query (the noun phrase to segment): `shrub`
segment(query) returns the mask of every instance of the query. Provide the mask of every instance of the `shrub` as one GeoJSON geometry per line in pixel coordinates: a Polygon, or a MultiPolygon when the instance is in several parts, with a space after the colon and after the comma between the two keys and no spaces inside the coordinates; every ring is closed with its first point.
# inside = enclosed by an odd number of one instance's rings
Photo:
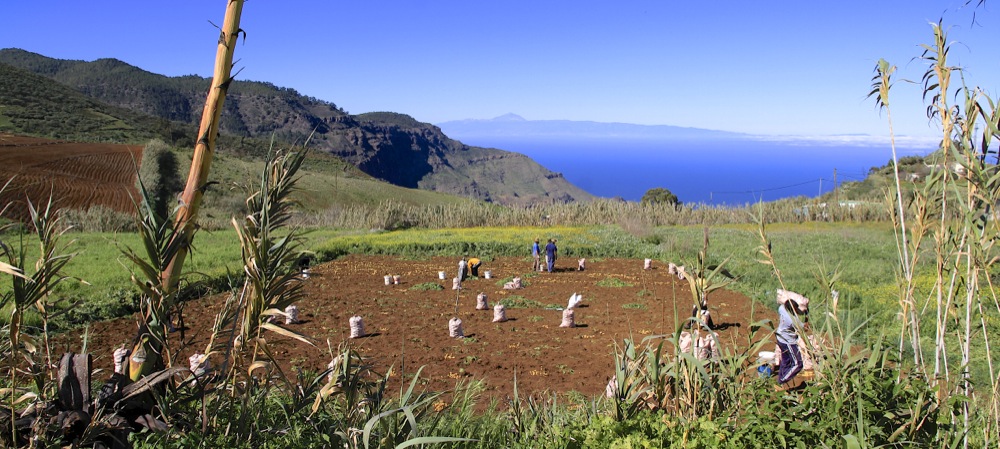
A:
{"type": "Polygon", "coordinates": [[[631,287],[633,284],[627,282],[617,278],[612,277],[608,277],[598,282],[595,285],[603,287],[611,287],[615,288],[620,287],[631,287]]]}
{"type": "Polygon", "coordinates": [[[98,205],[83,210],[79,209],[66,209],[60,212],[61,219],[74,231],[81,232],[132,232],[136,231],[134,213],[120,212],[104,206],[98,205]]]}
{"type": "Polygon", "coordinates": [[[443,286],[437,283],[431,282],[426,282],[424,283],[417,284],[409,288],[409,290],[416,291],[434,291],[443,290],[444,288],[443,286]]]}

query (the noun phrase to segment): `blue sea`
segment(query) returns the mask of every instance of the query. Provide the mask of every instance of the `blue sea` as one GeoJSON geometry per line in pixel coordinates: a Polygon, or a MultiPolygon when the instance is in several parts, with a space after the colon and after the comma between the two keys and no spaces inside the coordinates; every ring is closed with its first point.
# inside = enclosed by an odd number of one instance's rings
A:
{"type": "MultiPolygon", "coordinates": [[[[568,181],[592,194],[602,197],[618,197],[637,202],[648,189],[659,187],[670,189],[683,203],[695,203],[737,205],[797,196],[814,197],[833,190],[835,171],[837,184],[863,180],[871,168],[884,165],[892,158],[890,146],[860,146],[794,142],[773,142],[745,139],[706,141],[657,141],[609,138],[580,140],[525,138],[462,138],[465,144],[502,149],[525,154],[550,170],[562,173],[568,181]]],[[[932,150],[897,148],[898,157],[927,154],[932,150]]]]}

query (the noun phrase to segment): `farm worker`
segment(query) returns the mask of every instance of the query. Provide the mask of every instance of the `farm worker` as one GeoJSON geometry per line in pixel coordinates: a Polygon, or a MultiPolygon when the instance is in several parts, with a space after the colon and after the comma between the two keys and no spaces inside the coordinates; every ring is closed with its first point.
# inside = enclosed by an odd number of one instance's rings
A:
{"type": "Polygon", "coordinates": [[[465,256],[459,261],[458,266],[458,277],[460,282],[465,280],[467,276],[467,266],[468,264],[465,256]]]}
{"type": "Polygon", "coordinates": [[[787,383],[795,377],[803,368],[803,362],[798,343],[799,339],[799,329],[804,329],[803,318],[808,318],[808,299],[799,294],[781,289],[777,289],[777,295],[779,322],[776,331],[777,343],[780,353],[780,360],[777,391],[783,391],[790,387],[787,383]]]}
{"type": "Polygon", "coordinates": [[[471,275],[475,277],[479,277],[479,268],[481,265],[481,260],[478,258],[472,258],[467,262],[471,272],[471,275]]]}
{"type": "Polygon", "coordinates": [[[546,254],[546,258],[547,272],[552,273],[554,269],[555,259],[556,261],[557,254],[556,239],[550,239],[547,244],[545,248],[546,254]]]}
{"type": "Polygon", "coordinates": [[[710,330],[716,329],[710,313],[707,301],[706,299],[697,305],[693,306],[692,315],[691,314],[693,320],[688,322],[684,327],[690,328],[692,323],[698,320],[701,320],[706,328],[710,330]]]}
{"type": "Polygon", "coordinates": [[[309,278],[311,259],[309,256],[303,256],[298,259],[297,263],[297,267],[300,273],[305,280],[309,278]]]}
{"type": "Polygon", "coordinates": [[[540,258],[541,250],[539,242],[539,238],[535,238],[532,246],[531,253],[533,257],[533,264],[532,271],[541,271],[542,267],[540,262],[540,258]]]}

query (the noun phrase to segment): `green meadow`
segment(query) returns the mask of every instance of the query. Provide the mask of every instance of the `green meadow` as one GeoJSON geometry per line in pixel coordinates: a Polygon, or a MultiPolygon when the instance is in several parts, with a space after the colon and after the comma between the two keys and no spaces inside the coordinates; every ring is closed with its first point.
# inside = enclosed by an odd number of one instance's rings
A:
{"type": "MultiPolygon", "coordinates": [[[[488,258],[501,256],[529,258],[530,243],[536,238],[556,238],[563,258],[650,258],[661,264],[693,265],[703,242],[704,226],[655,227],[638,237],[617,226],[557,226],[553,227],[489,227],[387,231],[305,228],[296,231],[302,238],[300,250],[314,253],[319,263],[349,254],[377,254],[411,258],[472,255],[488,258]]],[[[895,250],[893,229],[886,223],[838,223],[808,222],[770,225],[768,229],[774,255],[789,288],[823,301],[830,293],[819,281],[821,273],[840,273],[834,289],[840,291],[842,307],[863,311],[877,323],[892,324],[890,313],[897,300],[895,250]]],[[[63,237],[67,252],[76,254],[65,270],[67,275],[87,282],[63,282],[56,291],[69,302],[80,303],[57,327],[77,326],[90,321],[108,319],[128,313],[136,295],[130,283],[130,266],[121,251],[141,248],[139,236],[133,233],[94,233],[72,232],[63,237]]],[[[742,293],[771,308],[775,289],[779,287],[769,267],[758,262],[760,242],[752,225],[725,225],[710,227],[708,262],[715,265],[728,259],[727,268],[737,280],[728,288],[742,293]]],[[[242,269],[237,236],[233,230],[199,231],[189,260],[185,263],[187,296],[228,289],[242,269]]],[[[29,260],[36,245],[26,245],[29,260]]]]}

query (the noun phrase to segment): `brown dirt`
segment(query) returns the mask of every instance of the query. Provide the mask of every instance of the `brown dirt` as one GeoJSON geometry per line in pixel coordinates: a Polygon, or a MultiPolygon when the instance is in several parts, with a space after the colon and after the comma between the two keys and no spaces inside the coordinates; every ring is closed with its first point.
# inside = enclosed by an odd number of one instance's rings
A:
{"type": "MultiPolygon", "coordinates": [[[[321,371],[330,359],[325,342],[335,347],[345,340],[371,361],[379,373],[391,366],[410,375],[423,365],[424,387],[435,392],[449,390],[460,379],[483,379],[490,397],[511,396],[515,372],[520,393],[577,391],[589,396],[602,393],[613,371],[614,344],[630,336],[636,340],[673,331],[675,303],[681,319],[689,313],[692,302],[688,284],[669,274],[663,265],[644,271],[641,260],[618,259],[588,260],[586,272],[570,270],[565,259],[557,272],[523,276],[527,287],[514,291],[503,291],[501,279],[530,272],[530,262],[523,258],[502,258],[484,262],[479,275],[490,269],[493,279],[468,279],[458,294],[450,288],[457,271],[457,258],[435,258],[417,261],[380,256],[351,256],[313,267],[311,278],[306,281],[306,297],[299,304],[305,322],[289,326],[322,342],[320,349],[273,335],[268,339],[278,345],[277,356],[284,364],[321,371]],[[560,328],[561,311],[541,308],[507,308],[508,323],[492,323],[492,310],[475,311],[476,295],[485,291],[491,306],[503,298],[518,295],[542,304],[565,307],[572,292],[583,294],[583,306],[576,310],[576,328],[560,328]],[[350,341],[348,319],[355,314],[363,317],[368,337],[350,341]],[[466,339],[448,338],[448,322],[455,314],[456,296],[466,339]],[[602,287],[597,283],[611,277],[632,285],[624,287],[602,287]],[[425,291],[412,289],[423,282],[443,285],[445,290],[425,291]],[[385,274],[401,274],[401,285],[384,285],[385,274]],[[446,280],[438,279],[438,271],[446,271],[446,280]]],[[[745,344],[751,317],[750,298],[726,290],[714,292],[709,299],[722,346],[745,344]]],[[[197,349],[205,348],[209,331],[223,298],[217,295],[186,303],[184,311],[186,348],[181,351],[184,360],[197,349]]],[[[110,352],[134,337],[134,318],[92,324],[89,343],[97,366],[111,366],[110,352]]]]}
{"type": "Polygon", "coordinates": [[[25,198],[29,198],[36,206],[47,201],[52,192],[57,192],[53,199],[55,207],[81,209],[99,205],[123,212],[132,212],[134,208],[130,195],[137,194],[134,186],[136,173],[134,164],[141,160],[141,146],[65,142],[47,139],[0,134],[0,183],[13,178],[11,185],[0,195],[0,204],[13,203],[6,216],[17,219],[27,219],[28,215],[25,198]]]}

